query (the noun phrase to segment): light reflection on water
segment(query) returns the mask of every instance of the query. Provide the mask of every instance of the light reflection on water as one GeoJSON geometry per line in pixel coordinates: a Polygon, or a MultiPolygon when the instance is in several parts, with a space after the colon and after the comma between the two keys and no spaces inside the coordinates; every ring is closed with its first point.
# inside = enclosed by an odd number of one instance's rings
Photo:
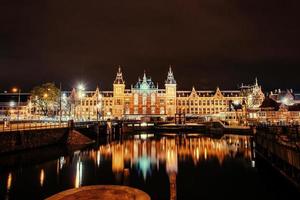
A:
{"type": "MultiPolygon", "coordinates": [[[[0,194],[15,199],[30,194],[23,191],[20,187],[20,182],[26,182],[27,178],[31,180],[30,184],[22,187],[27,187],[31,190],[36,192],[34,195],[35,199],[41,199],[70,188],[77,188],[84,185],[101,184],[122,184],[137,187],[149,193],[155,199],[178,199],[178,187],[182,187],[183,176],[188,181],[194,178],[185,176],[187,166],[191,163],[194,169],[201,171],[207,163],[217,161],[218,165],[222,167],[225,160],[234,160],[241,159],[251,169],[256,168],[251,149],[251,142],[249,137],[245,136],[225,136],[221,139],[215,139],[207,137],[195,136],[190,137],[186,135],[180,136],[168,136],[157,138],[152,135],[146,135],[144,134],[135,136],[131,138],[110,142],[91,149],[80,151],[76,151],[70,155],[62,155],[55,159],[39,164],[8,172],[6,176],[6,185],[5,192],[1,190],[0,194]],[[158,194],[162,196],[155,196],[156,192],[159,188],[167,194],[158,194]],[[39,189],[35,183],[35,180],[39,182],[39,189]],[[154,181],[154,186],[150,184],[154,181]],[[16,170],[18,173],[14,176],[16,170]]],[[[181,198],[185,194],[180,194],[181,198]]],[[[28,199],[33,199],[30,195],[28,199]]]]}

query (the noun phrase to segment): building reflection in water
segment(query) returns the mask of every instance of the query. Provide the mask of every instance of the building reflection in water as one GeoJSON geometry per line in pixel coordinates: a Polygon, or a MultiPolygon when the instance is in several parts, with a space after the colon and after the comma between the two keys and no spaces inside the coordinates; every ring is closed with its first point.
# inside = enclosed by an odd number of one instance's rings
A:
{"type": "MultiPolygon", "coordinates": [[[[125,163],[130,163],[130,168],[136,168],[146,181],[148,175],[151,175],[151,171],[156,168],[158,170],[160,165],[165,164],[165,169],[169,177],[170,185],[170,199],[175,200],[176,198],[176,177],[178,170],[178,162],[183,162],[189,159],[193,160],[194,165],[198,165],[212,158],[217,158],[221,166],[225,158],[241,155],[245,158],[250,161],[251,157],[250,138],[246,136],[225,136],[220,139],[214,139],[206,137],[192,137],[186,136],[163,137],[159,139],[149,139],[148,136],[153,137],[153,135],[142,134],[134,137],[134,139],[115,142],[106,145],[100,146],[96,154],[91,155],[99,167],[100,156],[106,159],[112,158],[112,170],[115,174],[119,182],[123,174],[124,176],[124,183],[129,184],[128,182],[130,174],[128,169],[125,169],[125,163]]],[[[80,174],[80,169],[78,173],[80,174]]]]}
{"type": "Polygon", "coordinates": [[[45,178],[45,174],[44,169],[41,169],[40,174],[40,184],[42,188],[44,183],[45,178]]]}
{"type": "Polygon", "coordinates": [[[75,188],[77,188],[81,187],[82,183],[82,163],[80,159],[80,156],[76,164],[76,170],[75,181],[75,185],[74,183],[75,188]]]}
{"type": "Polygon", "coordinates": [[[8,174],[7,183],[7,192],[9,192],[11,188],[12,180],[12,173],[10,173],[8,174]]]}

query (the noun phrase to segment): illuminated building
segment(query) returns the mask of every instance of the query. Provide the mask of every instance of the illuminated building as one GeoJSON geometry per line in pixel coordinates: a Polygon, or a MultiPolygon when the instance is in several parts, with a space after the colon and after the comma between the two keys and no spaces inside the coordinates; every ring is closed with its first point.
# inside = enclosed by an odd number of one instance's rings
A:
{"type": "MultiPolygon", "coordinates": [[[[245,111],[251,109],[257,109],[260,105],[264,98],[261,88],[256,81],[254,85],[248,86],[243,85],[239,90],[222,90],[218,87],[214,90],[198,90],[194,87],[190,90],[177,90],[177,82],[170,66],[165,83],[164,88],[160,89],[144,71],[142,78],[138,78],[137,84],[131,85],[130,89],[126,89],[126,84],[120,66],[113,84],[113,91],[99,91],[98,87],[95,91],[85,92],[85,95],[76,106],[76,112],[75,116],[82,119],[96,119],[97,115],[97,105],[99,110],[99,116],[104,119],[111,118],[127,119],[160,118],[174,117],[176,113],[183,113],[188,117],[199,117],[218,118],[224,120],[229,120],[236,121],[241,119],[245,119],[245,111]]],[[[78,94],[73,95],[78,97],[78,94]]]]}
{"type": "Polygon", "coordinates": [[[280,125],[289,124],[300,124],[300,104],[291,103],[291,99],[289,99],[287,104],[287,101],[277,101],[273,99],[274,97],[270,96],[272,97],[267,97],[262,104],[259,111],[256,114],[256,118],[257,122],[261,123],[272,124],[282,124],[280,125]]]}
{"type": "Polygon", "coordinates": [[[31,117],[30,113],[31,105],[29,100],[30,94],[28,93],[21,93],[20,96],[20,102],[18,102],[18,94],[14,93],[1,93],[0,96],[0,119],[5,118],[15,120],[19,118],[20,120],[25,119],[29,119],[27,118],[31,117]]]}

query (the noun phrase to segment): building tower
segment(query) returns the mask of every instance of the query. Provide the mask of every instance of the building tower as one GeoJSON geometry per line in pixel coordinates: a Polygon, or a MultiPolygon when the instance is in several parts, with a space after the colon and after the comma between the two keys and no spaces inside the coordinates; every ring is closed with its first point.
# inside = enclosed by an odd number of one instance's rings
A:
{"type": "Polygon", "coordinates": [[[124,106],[125,88],[125,81],[124,81],[121,69],[121,67],[119,66],[117,74],[115,80],[113,84],[113,103],[112,116],[115,117],[120,118],[123,116],[124,110],[124,106]]]}
{"type": "Polygon", "coordinates": [[[173,74],[171,66],[170,66],[165,84],[166,94],[165,93],[166,101],[166,115],[174,117],[176,112],[176,92],[177,86],[176,81],[173,74]]]}

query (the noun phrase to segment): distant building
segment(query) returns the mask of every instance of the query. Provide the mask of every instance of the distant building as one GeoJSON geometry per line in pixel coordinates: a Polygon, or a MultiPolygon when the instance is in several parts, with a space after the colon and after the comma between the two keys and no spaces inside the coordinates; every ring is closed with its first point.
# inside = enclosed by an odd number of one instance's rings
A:
{"type": "Polygon", "coordinates": [[[191,90],[177,90],[177,82],[170,66],[163,90],[159,88],[155,85],[151,78],[147,76],[144,71],[142,78],[138,78],[137,84],[131,85],[130,89],[126,89],[125,81],[120,66],[113,84],[113,91],[100,91],[98,87],[95,92],[85,92],[84,97],[80,98],[79,91],[74,89],[71,96],[75,97],[77,102],[74,115],[81,119],[96,119],[98,112],[98,117],[105,118],[119,118],[131,119],[154,118],[161,118],[174,117],[176,113],[185,114],[186,117],[199,117],[216,118],[235,121],[245,119],[245,111],[253,109],[258,109],[264,99],[264,95],[260,87],[257,82],[253,85],[241,87],[239,90],[222,90],[218,87],[214,90],[196,90],[194,86],[191,90]]]}
{"type": "Polygon", "coordinates": [[[278,103],[281,103],[285,105],[290,106],[296,104],[300,104],[300,94],[294,93],[292,89],[283,90],[279,89],[276,90],[271,92],[269,96],[272,99],[278,103]]]}
{"type": "MultiPolygon", "coordinates": [[[[103,91],[98,87],[93,91],[86,91],[79,88],[62,92],[59,104],[52,115],[57,117],[61,114],[63,120],[71,119],[82,120],[113,119],[143,119],[147,120],[154,119],[171,119],[178,115],[182,115],[187,118],[199,120],[199,118],[203,120],[218,119],[232,123],[243,123],[262,121],[264,113],[264,104],[265,96],[256,78],[254,84],[248,85],[243,84],[236,90],[222,90],[218,87],[213,90],[198,90],[194,87],[190,90],[177,90],[177,82],[170,66],[163,88],[159,88],[145,72],[139,80],[128,88],[125,81],[121,68],[119,67],[114,81],[113,81],[113,91],[103,91]]],[[[44,113],[32,100],[29,94],[21,94],[20,106],[16,108],[18,98],[16,98],[17,94],[8,94],[4,93],[0,95],[0,100],[3,99],[0,103],[0,116],[15,119],[19,115],[20,118],[35,119],[43,119],[44,113]]],[[[284,93],[277,92],[273,92],[267,97],[278,104],[282,103],[290,109],[300,101],[299,95],[295,94],[289,90],[284,93]]],[[[292,113],[293,117],[296,118],[297,113],[292,113]]]]}
{"type": "Polygon", "coordinates": [[[21,119],[19,120],[25,119],[30,115],[29,100],[30,94],[28,93],[22,93],[21,92],[20,97],[18,93],[0,93],[0,120],[4,119],[13,119],[11,120],[21,119]]]}

